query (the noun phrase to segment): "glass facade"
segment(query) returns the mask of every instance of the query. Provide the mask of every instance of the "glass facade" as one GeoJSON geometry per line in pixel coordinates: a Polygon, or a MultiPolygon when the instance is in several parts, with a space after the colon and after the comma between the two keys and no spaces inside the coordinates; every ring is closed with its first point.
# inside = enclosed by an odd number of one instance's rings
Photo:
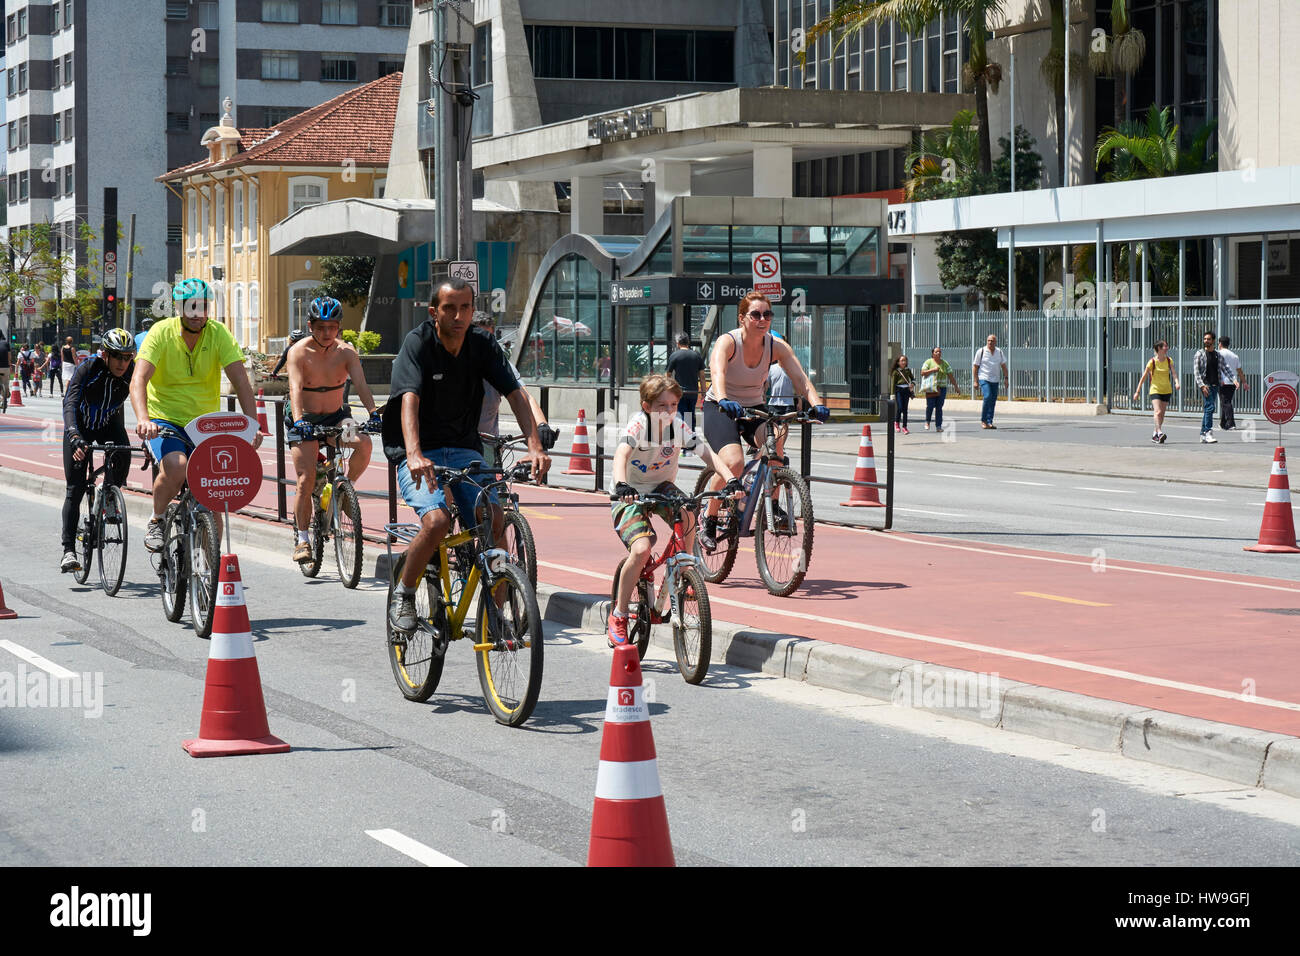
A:
{"type": "Polygon", "coordinates": [[[533,24],[525,24],[525,37],[535,78],[641,80],[734,84],[734,32],[719,30],[684,30],[533,24]]]}
{"type": "MultiPolygon", "coordinates": [[[[683,273],[690,275],[742,275],[751,272],[753,253],[777,250],[782,253],[783,273],[793,275],[877,276],[882,260],[880,229],[873,227],[779,226],[765,225],[688,225],[683,227],[682,243],[683,273]]],[[[664,275],[672,273],[672,237],[670,233],[659,244],[644,265],[628,275],[664,275]]]]}
{"type": "Polygon", "coordinates": [[[517,365],[525,378],[551,381],[592,382],[608,380],[612,350],[612,318],[608,295],[608,283],[592,263],[582,256],[571,254],[557,262],[546,279],[537,301],[528,341],[522,345],[517,365]]]}

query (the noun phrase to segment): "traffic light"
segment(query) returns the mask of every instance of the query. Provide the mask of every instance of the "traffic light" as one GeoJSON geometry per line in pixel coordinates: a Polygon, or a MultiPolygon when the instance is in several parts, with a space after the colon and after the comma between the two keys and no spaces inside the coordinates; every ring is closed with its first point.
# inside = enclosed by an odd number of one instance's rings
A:
{"type": "Polygon", "coordinates": [[[115,291],[106,289],[104,293],[103,320],[107,328],[116,325],[116,296],[115,291]]]}

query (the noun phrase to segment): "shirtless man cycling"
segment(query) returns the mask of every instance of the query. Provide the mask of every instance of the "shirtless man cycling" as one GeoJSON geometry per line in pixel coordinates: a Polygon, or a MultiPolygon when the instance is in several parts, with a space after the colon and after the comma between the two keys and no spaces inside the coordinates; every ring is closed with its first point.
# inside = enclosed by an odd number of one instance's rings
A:
{"type": "MultiPolygon", "coordinates": [[[[355,383],[358,395],[376,427],[382,423],[373,395],[365,380],[357,349],[339,339],[342,308],[337,299],[318,296],[310,305],[308,326],[310,335],[286,352],[290,391],[285,407],[286,440],[292,449],[294,467],[297,474],[297,494],[294,511],[297,541],[293,554],[294,562],[309,562],[313,556],[310,537],[318,444],[314,436],[317,426],[335,426],[351,418],[350,407],[344,402],[343,389],[349,380],[355,383]]],[[[349,443],[355,450],[348,463],[348,477],[355,484],[364,472],[371,458],[372,444],[368,434],[358,434],[355,441],[349,443]]]]}

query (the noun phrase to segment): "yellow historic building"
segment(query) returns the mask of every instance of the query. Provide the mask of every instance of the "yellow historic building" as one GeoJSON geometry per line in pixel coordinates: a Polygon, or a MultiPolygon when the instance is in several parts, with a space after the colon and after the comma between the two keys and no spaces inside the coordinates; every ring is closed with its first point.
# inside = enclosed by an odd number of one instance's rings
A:
{"type": "MultiPolygon", "coordinates": [[[[270,256],[268,238],[270,228],[303,207],[335,199],[382,197],[402,73],[393,73],[298,114],[269,129],[239,129],[230,124],[230,100],[220,124],[207,130],[201,142],[209,151],[208,159],[166,173],[158,180],[182,197],[185,213],[183,276],[206,279],[217,289],[217,316],[229,326],[240,345],[265,352],[268,339],[286,336],[292,328],[305,324],[312,291],[320,281],[319,261],[307,256],[270,256]]],[[[364,307],[344,305],[343,327],[357,329],[364,307]]]]}

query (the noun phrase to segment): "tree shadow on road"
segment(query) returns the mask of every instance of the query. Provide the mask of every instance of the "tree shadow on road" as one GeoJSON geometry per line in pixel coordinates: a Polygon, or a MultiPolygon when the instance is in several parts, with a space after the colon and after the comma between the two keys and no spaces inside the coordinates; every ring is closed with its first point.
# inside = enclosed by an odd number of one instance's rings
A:
{"type": "MultiPolygon", "coordinates": [[[[268,641],[271,634],[277,631],[292,631],[298,629],[317,631],[332,631],[343,630],[372,623],[362,619],[320,618],[276,618],[272,619],[260,619],[252,623],[251,631],[255,642],[268,641]]],[[[280,636],[291,636],[287,634],[280,636]]]]}

